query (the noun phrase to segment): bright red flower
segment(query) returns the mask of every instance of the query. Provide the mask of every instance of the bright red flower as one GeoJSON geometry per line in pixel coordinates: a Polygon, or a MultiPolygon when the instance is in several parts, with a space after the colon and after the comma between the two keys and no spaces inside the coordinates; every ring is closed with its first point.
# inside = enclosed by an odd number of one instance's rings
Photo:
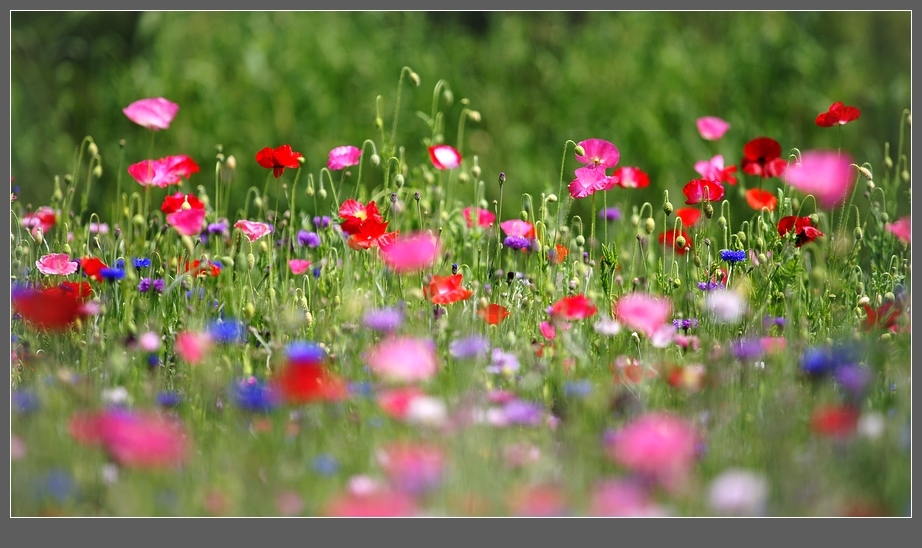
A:
{"type": "Polygon", "coordinates": [[[370,201],[366,206],[353,199],[348,199],[340,206],[339,215],[342,218],[341,225],[343,232],[349,235],[355,234],[361,231],[361,225],[370,219],[379,221],[383,221],[378,209],[374,201],[370,201]]]}
{"type": "Polygon", "coordinates": [[[424,289],[424,293],[431,302],[435,304],[448,304],[467,299],[473,295],[473,291],[468,290],[461,287],[462,278],[462,274],[454,274],[456,275],[444,276],[433,275],[429,285],[424,289]]]}
{"type": "Polygon", "coordinates": [[[691,227],[698,222],[701,216],[701,212],[700,208],[685,207],[675,210],[676,216],[680,219],[684,227],[690,228],[691,227]]]}
{"type": "Polygon", "coordinates": [[[720,182],[704,179],[696,179],[687,183],[683,188],[683,193],[687,198],[686,205],[692,205],[704,202],[714,202],[723,199],[724,195],[724,188],[720,182]]]}
{"type": "Polygon", "coordinates": [[[176,192],[174,195],[165,197],[161,207],[161,211],[166,214],[170,214],[179,211],[183,208],[184,204],[188,202],[189,208],[187,209],[204,209],[204,204],[194,195],[181,192],[176,192]]]}
{"type": "Polygon", "coordinates": [[[274,385],[285,402],[293,404],[303,404],[318,401],[336,401],[344,399],[348,392],[348,387],[344,380],[329,372],[321,363],[301,363],[293,361],[286,364],[273,380],[274,385]]]}
{"type": "Polygon", "coordinates": [[[768,137],[758,137],[748,142],[744,147],[744,155],[741,161],[743,173],[765,177],[780,177],[785,171],[787,163],[781,156],[781,145],[776,141],[768,137]]]}
{"type": "Polygon", "coordinates": [[[94,257],[84,257],[79,261],[85,275],[90,278],[96,281],[103,281],[103,277],[100,273],[102,269],[108,268],[106,264],[99,259],[94,257]]]}
{"type": "Polygon", "coordinates": [[[778,201],[777,197],[769,191],[754,188],[746,191],[745,196],[748,205],[756,211],[761,211],[763,207],[769,210],[767,211],[773,211],[777,207],[778,201]]]}
{"type": "Polygon", "coordinates": [[[398,232],[386,232],[388,222],[383,220],[379,215],[366,220],[358,227],[358,231],[351,235],[347,243],[350,247],[357,250],[362,249],[368,249],[372,247],[384,247],[396,240],[398,232]]]}
{"type": "Polygon", "coordinates": [[[40,289],[14,289],[11,293],[11,304],[14,311],[19,314],[22,319],[37,329],[51,331],[62,331],[68,329],[80,316],[82,312],[83,299],[79,294],[68,287],[57,286],[40,289]]]}
{"type": "Polygon", "coordinates": [[[613,172],[612,176],[618,179],[616,185],[625,188],[643,188],[649,186],[649,175],[637,167],[624,166],[618,168],[613,172]]]}
{"type": "Polygon", "coordinates": [[[860,111],[857,107],[851,106],[846,106],[839,101],[832,104],[826,112],[818,114],[815,121],[818,126],[823,127],[832,127],[836,125],[843,125],[860,117],[860,111]]]}
{"type": "Polygon", "coordinates": [[[64,291],[72,293],[78,298],[85,300],[91,296],[92,292],[92,288],[88,282],[65,282],[60,283],[59,287],[64,291]]]}
{"type": "Polygon", "coordinates": [[[574,295],[561,298],[549,308],[549,314],[554,318],[568,321],[588,318],[592,316],[597,312],[597,308],[590,299],[583,295],[574,295]]]}
{"type": "Polygon", "coordinates": [[[792,230],[796,235],[795,247],[799,247],[807,243],[813,242],[816,238],[825,235],[820,231],[812,226],[812,222],[809,217],[803,217],[789,216],[781,218],[778,222],[778,229],[779,235],[783,237],[792,230]]]}
{"type": "Polygon", "coordinates": [[[860,411],[850,406],[840,405],[842,406],[822,406],[815,409],[811,416],[810,425],[812,430],[821,435],[836,438],[847,438],[856,430],[860,415],[860,411]]]}
{"type": "Polygon", "coordinates": [[[200,277],[208,275],[215,277],[219,275],[221,270],[221,266],[206,260],[204,264],[199,260],[195,260],[190,263],[185,261],[182,262],[181,267],[182,271],[196,277],[200,277]]]}
{"type": "Polygon", "coordinates": [[[261,167],[273,169],[273,174],[275,178],[279,178],[283,173],[285,168],[297,169],[301,166],[300,160],[304,156],[299,152],[293,151],[290,145],[285,144],[273,149],[269,147],[265,147],[256,154],[256,161],[261,167]]]}
{"type": "Polygon", "coordinates": [[[555,244],[554,250],[548,252],[548,260],[553,264],[559,264],[563,263],[566,259],[569,253],[569,249],[565,246],[561,244],[555,244]]]}
{"type": "Polygon", "coordinates": [[[497,304],[490,304],[485,308],[479,309],[477,312],[488,324],[497,325],[501,323],[504,319],[510,315],[509,311],[504,306],[497,304]]]}
{"type": "Polygon", "coordinates": [[[897,304],[893,302],[887,302],[875,309],[868,305],[864,305],[867,316],[862,326],[865,331],[870,331],[874,329],[884,329],[892,331],[896,331],[898,319],[903,309],[897,304]]]}
{"type": "Polygon", "coordinates": [[[684,230],[669,229],[659,235],[658,240],[661,244],[673,246],[677,254],[683,255],[693,247],[693,242],[690,235],[684,230]],[[680,236],[685,239],[685,245],[681,247],[678,245],[677,241],[680,236]]]}

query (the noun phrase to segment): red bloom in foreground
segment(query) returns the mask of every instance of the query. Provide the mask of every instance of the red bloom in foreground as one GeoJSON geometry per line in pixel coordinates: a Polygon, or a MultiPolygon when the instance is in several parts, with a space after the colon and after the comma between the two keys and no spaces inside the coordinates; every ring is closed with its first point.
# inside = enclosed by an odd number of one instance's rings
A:
{"type": "Polygon", "coordinates": [[[176,192],[174,195],[165,197],[161,207],[161,211],[166,214],[174,213],[183,209],[184,205],[188,202],[188,209],[204,209],[204,204],[194,195],[181,192],[176,192]]]}
{"type": "Polygon", "coordinates": [[[683,255],[692,248],[693,244],[691,237],[687,232],[683,230],[669,229],[659,235],[658,240],[661,244],[673,246],[677,254],[683,255]],[[685,238],[685,245],[681,247],[677,241],[679,237],[685,238]]]}
{"type": "Polygon", "coordinates": [[[294,404],[303,404],[318,401],[336,401],[344,399],[348,392],[347,384],[339,377],[331,373],[320,363],[303,363],[295,361],[289,361],[283,368],[273,382],[284,401],[294,404]]]}
{"type": "Polygon", "coordinates": [[[778,222],[778,229],[779,235],[783,237],[790,232],[793,231],[796,237],[795,242],[795,247],[799,247],[807,243],[813,242],[816,238],[825,235],[820,231],[812,226],[812,222],[809,217],[804,217],[789,216],[781,218],[778,222]]]}
{"type": "Polygon", "coordinates": [[[855,430],[861,413],[856,409],[850,406],[822,406],[815,409],[811,416],[810,425],[812,430],[817,433],[824,436],[836,438],[846,438],[852,434],[855,430]]]}
{"type": "Polygon", "coordinates": [[[129,411],[120,409],[91,413],[77,413],[70,420],[70,434],[78,443],[101,447],[121,466],[150,469],[163,469],[182,465],[189,455],[187,440],[187,436],[181,424],[154,413],[129,411]]]}
{"type": "Polygon", "coordinates": [[[675,211],[676,216],[680,219],[684,227],[689,228],[698,222],[701,216],[701,210],[698,208],[686,207],[684,208],[680,208],[675,211]]]}
{"type": "Polygon", "coordinates": [[[371,200],[366,206],[353,199],[348,199],[340,206],[339,215],[342,218],[341,225],[343,232],[349,235],[355,234],[361,231],[362,224],[371,219],[379,221],[383,221],[375,202],[371,200]]]}
{"type": "Polygon", "coordinates": [[[103,281],[103,277],[101,275],[101,270],[107,268],[107,265],[99,259],[94,257],[83,257],[79,262],[84,274],[88,277],[99,282],[103,281]]]}
{"type": "Polygon", "coordinates": [[[424,290],[424,294],[435,304],[448,304],[467,299],[473,295],[472,291],[465,289],[461,287],[462,278],[462,274],[454,274],[456,275],[444,276],[433,275],[429,285],[424,290]]]}
{"type": "Polygon", "coordinates": [[[780,177],[785,171],[787,163],[781,156],[781,145],[776,141],[768,137],[758,137],[748,142],[744,147],[744,155],[741,161],[742,171],[747,174],[763,177],[780,177]]]}
{"type": "Polygon", "coordinates": [[[846,106],[839,101],[832,104],[826,112],[818,114],[815,121],[818,126],[823,127],[832,127],[836,125],[843,125],[860,117],[860,111],[857,107],[851,106],[846,106]]]}
{"type": "Polygon", "coordinates": [[[265,147],[256,154],[256,160],[259,165],[265,168],[271,168],[275,178],[279,178],[283,173],[285,168],[295,169],[300,167],[300,160],[304,156],[299,152],[293,151],[290,145],[285,144],[273,149],[269,147],[265,147]]]}
{"type": "Polygon", "coordinates": [[[479,309],[477,312],[486,322],[492,325],[499,325],[504,319],[510,315],[509,311],[504,306],[497,304],[490,304],[485,308],[479,309]]]}
{"type": "Polygon", "coordinates": [[[388,222],[383,220],[380,216],[376,216],[367,220],[360,225],[357,232],[351,235],[347,243],[352,249],[368,249],[372,247],[385,247],[396,240],[399,232],[386,232],[388,222]]]}
{"type": "Polygon", "coordinates": [[[561,298],[549,308],[549,313],[552,317],[568,321],[572,320],[589,318],[597,313],[597,308],[590,299],[583,295],[574,295],[561,298]]]}
{"type": "Polygon", "coordinates": [[[864,305],[867,316],[862,326],[865,331],[869,331],[875,329],[884,329],[892,331],[896,331],[897,327],[897,322],[903,309],[897,304],[893,302],[887,302],[875,309],[868,305],[864,305]]]}
{"type": "Polygon", "coordinates": [[[714,202],[723,199],[724,195],[724,186],[719,182],[706,179],[696,179],[687,183],[683,188],[683,193],[687,197],[686,205],[692,205],[704,202],[714,202]]]}
{"type": "Polygon", "coordinates": [[[62,331],[67,329],[81,316],[84,297],[83,287],[76,284],[38,289],[14,289],[11,293],[11,304],[14,311],[25,321],[37,329],[51,331],[62,331]],[[72,287],[76,285],[79,289],[75,291],[72,287]]]}
{"type": "Polygon", "coordinates": [[[768,209],[768,211],[774,211],[778,203],[777,197],[769,191],[757,189],[753,188],[746,191],[745,198],[748,205],[756,211],[760,211],[764,208],[768,209]]]}

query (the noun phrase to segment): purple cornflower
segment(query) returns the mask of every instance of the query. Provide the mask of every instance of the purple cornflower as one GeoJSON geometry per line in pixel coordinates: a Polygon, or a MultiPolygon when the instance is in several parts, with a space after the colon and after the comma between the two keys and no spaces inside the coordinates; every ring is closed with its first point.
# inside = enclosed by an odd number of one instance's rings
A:
{"type": "Polygon", "coordinates": [[[501,411],[502,417],[506,423],[516,424],[535,425],[540,424],[544,409],[541,405],[530,402],[516,399],[504,405],[501,411]]]}
{"type": "Polygon", "coordinates": [[[153,289],[159,293],[163,292],[165,287],[165,283],[163,279],[157,279],[153,280],[152,285],[153,289]]]}
{"type": "Polygon", "coordinates": [[[849,396],[859,400],[866,395],[866,390],[873,377],[871,371],[867,368],[857,364],[846,364],[836,368],[833,375],[835,379],[849,396]]]}
{"type": "Polygon", "coordinates": [[[217,222],[208,224],[206,230],[207,233],[211,235],[221,235],[225,237],[229,237],[229,231],[230,227],[228,219],[222,219],[217,222]]]}
{"type": "Polygon", "coordinates": [[[481,336],[474,335],[465,338],[452,341],[449,346],[449,352],[451,356],[462,359],[467,358],[480,357],[486,355],[489,350],[489,341],[481,336]]]}
{"type": "Polygon", "coordinates": [[[752,361],[758,358],[762,355],[762,351],[761,342],[757,339],[740,339],[731,343],[731,350],[738,360],[747,362],[752,361]]]}
{"type": "Polygon", "coordinates": [[[599,211],[599,216],[601,220],[608,221],[616,221],[621,219],[621,212],[619,208],[615,207],[607,207],[609,208],[604,208],[599,211]]]}
{"type": "Polygon", "coordinates": [[[297,235],[297,240],[300,245],[309,247],[313,248],[317,247],[321,244],[321,240],[318,234],[314,232],[309,232],[305,230],[300,230],[297,235]]]}
{"type": "Polygon", "coordinates": [[[490,365],[486,367],[486,372],[497,374],[513,374],[519,370],[520,366],[517,358],[514,354],[505,352],[498,348],[494,348],[492,351],[492,361],[490,365]]]}
{"type": "Polygon", "coordinates": [[[312,220],[313,226],[318,229],[325,229],[329,227],[332,219],[328,216],[315,216],[312,220]]]}
{"type": "Polygon", "coordinates": [[[745,260],[747,255],[746,251],[738,250],[730,250],[726,249],[720,251],[720,256],[723,261],[730,263],[734,263],[741,262],[745,260]]]}
{"type": "Polygon", "coordinates": [[[403,313],[398,308],[385,308],[383,309],[370,311],[364,316],[363,321],[364,325],[370,329],[381,332],[393,332],[403,323],[403,313]]]}
{"type": "Polygon", "coordinates": [[[723,283],[714,281],[708,281],[706,282],[698,282],[697,286],[699,290],[705,291],[709,291],[717,289],[724,289],[725,285],[723,283]]]}
{"type": "Polygon", "coordinates": [[[503,243],[504,247],[515,249],[523,250],[531,248],[531,241],[523,237],[517,236],[509,236],[505,238],[503,243]]]}
{"type": "Polygon", "coordinates": [[[774,325],[781,327],[783,327],[787,324],[785,318],[781,317],[775,317],[771,315],[765,315],[763,318],[763,327],[767,329],[774,325]]]}
{"type": "Polygon", "coordinates": [[[672,322],[676,329],[682,329],[686,331],[690,329],[698,327],[699,322],[697,318],[688,318],[684,319],[676,319],[672,322]]]}

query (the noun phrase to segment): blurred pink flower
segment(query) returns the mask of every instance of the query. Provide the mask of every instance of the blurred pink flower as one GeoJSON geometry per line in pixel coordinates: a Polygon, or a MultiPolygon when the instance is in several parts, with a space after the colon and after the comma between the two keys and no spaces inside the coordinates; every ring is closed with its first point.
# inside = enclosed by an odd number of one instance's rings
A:
{"type": "Polygon", "coordinates": [[[738,322],[747,311],[748,307],[745,298],[733,290],[725,289],[718,289],[707,292],[704,304],[706,309],[713,314],[717,322],[727,324],[738,322]]]}
{"type": "Polygon", "coordinates": [[[800,161],[788,167],[783,176],[784,182],[803,193],[814,195],[820,206],[827,209],[835,207],[843,203],[851,189],[855,178],[852,171],[852,160],[849,155],[835,151],[815,150],[802,153],[800,161]]]}
{"type": "Polygon", "coordinates": [[[211,337],[203,333],[185,331],[177,334],[175,344],[175,349],[180,358],[189,363],[194,365],[200,363],[204,358],[212,343],[211,337]]]}
{"type": "Polygon", "coordinates": [[[377,490],[372,492],[360,494],[347,492],[331,499],[324,508],[323,514],[332,517],[410,517],[416,515],[418,511],[415,501],[411,495],[399,491],[377,490]]]}
{"type": "Polygon", "coordinates": [[[437,169],[444,170],[457,168],[460,164],[462,160],[460,152],[456,149],[448,145],[437,145],[432,146],[428,149],[432,163],[437,169]]]}
{"type": "Polygon", "coordinates": [[[131,165],[126,169],[132,177],[142,186],[156,186],[162,188],[175,184],[179,184],[183,178],[188,178],[192,174],[198,172],[200,168],[190,157],[183,155],[169,156],[155,160],[146,160],[131,165]]]}
{"type": "Polygon", "coordinates": [[[887,223],[884,228],[906,243],[911,243],[911,216],[905,216],[892,223],[887,223]]]}
{"type": "Polygon", "coordinates": [[[181,234],[188,236],[194,236],[199,234],[202,229],[206,214],[205,209],[191,209],[187,210],[181,210],[167,215],[166,220],[171,225],[181,234]]]}
{"type": "Polygon", "coordinates": [[[610,479],[598,483],[593,490],[590,506],[590,515],[598,517],[656,517],[664,515],[663,509],[656,505],[649,493],[639,483],[628,480],[616,479],[610,479]]]}
{"type": "Polygon", "coordinates": [[[311,261],[306,260],[302,259],[292,259],[288,261],[291,272],[295,275],[301,275],[305,273],[311,265],[311,261]]]}
{"type": "Polygon", "coordinates": [[[53,253],[42,256],[35,264],[37,268],[42,274],[49,275],[68,275],[77,271],[78,267],[78,263],[71,260],[69,255],[65,253],[53,253]]]}
{"type": "Polygon", "coordinates": [[[641,293],[631,293],[620,298],[616,303],[615,314],[617,320],[624,325],[642,332],[649,338],[653,336],[661,326],[666,323],[671,313],[671,304],[666,298],[655,298],[649,295],[641,293]]]}
{"type": "Polygon", "coordinates": [[[764,513],[768,495],[768,481],[764,476],[748,470],[740,469],[728,469],[713,479],[708,488],[708,505],[714,511],[722,515],[743,516],[758,516],[764,513]]]}
{"type": "Polygon", "coordinates": [[[638,417],[616,432],[607,441],[608,455],[617,463],[632,471],[656,480],[668,488],[677,487],[690,471],[696,457],[696,447],[699,440],[696,430],[689,422],[682,418],[662,412],[651,412],[638,417]]]}
{"type": "Polygon", "coordinates": [[[611,142],[596,138],[586,139],[577,144],[583,148],[584,155],[575,154],[576,160],[592,168],[599,167],[604,176],[604,170],[615,166],[618,162],[620,158],[620,153],[616,147],[611,142]]]}
{"type": "Polygon", "coordinates": [[[478,208],[467,206],[462,212],[467,224],[468,228],[473,228],[475,225],[483,228],[489,228],[495,221],[495,214],[485,209],[477,207],[478,208]]]}
{"type": "Polygon", "coordinates": [[[329,170],[340,170],[346,167],[353,166],[359,164],[362,152],[359,148],[349,145],[336,147],[330,151],[327,166],[329,170]]]}
{"type": "Polygon", "coordinates": [[[272,230],[268,224],[260,222],[256,222],[245,220],[239,220],[233,226],[241,230],[250,242],[255,241],[271,232],[272,230]]]}
{"type": "Polygon", "coordinates": [[[717,140],[721,138],[730,127],[730,124],[721,118],[712,116],[706,116],[697,119],[696,123],[699,133],[703,139],[710,140],[717,140]]]}
{"type": "Polygon", "coordinates": [[[387,390],[380,392],[376,400],[379,406],[390,416],[397,419],[407,419],[413,401],[426,396],[422,390],[415,386],[406,386],[387,390]]]}
{"type": "Polygon", "coordinates": [[[385,245],[380,245],[380,251],[383,262],[393,271],[399,273],[405,273],[416,272],[430,268],[438,258],[440,251],[440,246],[438,238],[426,232],[402,236],[398,235],[397,239],[385,245]]]}
{"type": "Polygon", "coordinates": [[[122,109],[124,114],[133,122],[143,127],[153,130],[163,130],[168,129],[172,121],[179,109],[179,105],[159,96],[158,98],[148,98],[139,100],[122,109]]]}
{"type": "Polygon", "coordinates": [[[568,511],[566,497],[561,488],[551,484],[521,487],[511,492],[509,499],[509,505],[513,515],[521,517],[563,517],[568,511]]]}
{"type": "Polygon", "coordinates": [[[28,228],[40,228],[42,233],[46,233],[56,225],[56,215],[54,210],[48,206],[41,206],[35,212],[27,214],[22,217],[22,226],[28,228]]]}
{"type": "Polygon", "coordinates": [[[117,463],[123,466],[136,468],[155,469],[168,468],[181,466],[189,455],[186,432],[180,423],[151,412],[130,411],[122,409],[112,409],[93,413],[79,412],[72,417],[70,423],[70,435],[78,442],[86,445],[102,447],[117,463]]]}
{"type": "Polygon", "coordinates": [[[383,340],[368,352],[366,360],[372,371],[386,379],[399,382],[409,382],[424,381],[433,377],[437,372],[438,366],[434,343],[430,340],[407,337],[397,337],[383,340]]]}
{"type": "Polygon", "coordinates": [[[434,445],[396,442],[376,451],[376,460],[391,482],[397,489],[414,494],[418,494],[438,487],[441,481],[444,467],[445,455],[441,448],[434,445]]]}

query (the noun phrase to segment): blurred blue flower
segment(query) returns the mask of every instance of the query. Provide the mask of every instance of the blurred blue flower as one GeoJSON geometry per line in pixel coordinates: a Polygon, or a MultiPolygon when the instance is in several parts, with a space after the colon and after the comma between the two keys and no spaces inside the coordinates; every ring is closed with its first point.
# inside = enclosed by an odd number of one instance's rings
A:
{"type": "Polygon", "coordinates": [[[180,393],[172,391],[161,391],[156,395],[156,400],[159,405],[166,408],[174,408],[180,405],[182,401],[182,396],[180,393]]]}
{"type": "Polygon", "coordinates": [[[278,406],[278,399],[271,386],[260,380],[251,377],[246,379],[241,379],[235,382],[232,387],[232,398],[238,407],[244,410],[254,412],[268,412],[278,406]]]}
{"type": "Polygon", "coordinates": [[[103,268],[99,271],[99,275],[106,280],[111,281],[120,280],[125,277],[125,270],[118,268],[103,268]]]}
{"type": "Polygon", "coordinates": [[[246,342],[247,336],[246,327],[242,321],[231,319],[225,319],[221,320],[215,320],[209,323],[205,331],[213,341],[223,343],[241,343],[246,342]]]}
{"type": "Polygon", "coordinates": [[[11,392],[11,409],[20,413],[29,413],[36,410],[39,405],[39,400],[36,394],[30,390],[15,390],[11,392]]]}
{"type": "Polygon", "coordinates": [[[312,468],[319,474],[327,476],[334,475],[339,469],[339,463],[334,457],[326,454],[321,454],[314,458],[312,462],[312,468]]]}
{"type": "Polygon", "coordinates": [[[327,356],[326,351],[318,343],[307,341],[296,341],[289,344],[286,350],[286,356],[290,361],[301,362],[323,362],[327,356]]]}

